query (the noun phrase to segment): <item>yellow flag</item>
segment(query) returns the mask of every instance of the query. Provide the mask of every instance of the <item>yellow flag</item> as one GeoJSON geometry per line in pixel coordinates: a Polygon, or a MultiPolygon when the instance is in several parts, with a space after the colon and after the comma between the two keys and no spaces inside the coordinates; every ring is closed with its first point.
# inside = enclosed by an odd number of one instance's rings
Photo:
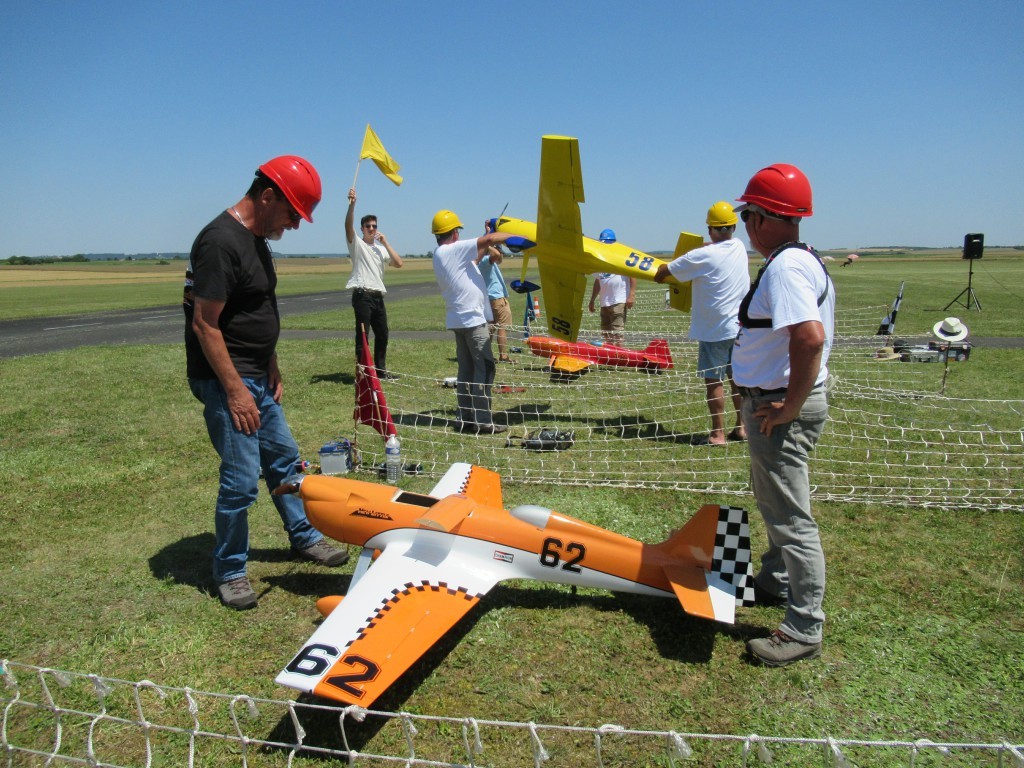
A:
{"type": "Polygon", "coordinates": [[[397,185],[401,185],[403,178],[397,173],[401,168],[391,157],[384,148],[380,140],[369,124],[366,128],[360,159],[372,159],[384,175],[397,185]]]}

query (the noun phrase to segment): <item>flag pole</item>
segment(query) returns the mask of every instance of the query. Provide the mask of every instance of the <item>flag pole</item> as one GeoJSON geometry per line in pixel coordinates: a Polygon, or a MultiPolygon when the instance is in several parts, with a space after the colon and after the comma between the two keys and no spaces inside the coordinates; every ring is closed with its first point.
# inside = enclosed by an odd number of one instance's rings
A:
{"type": "Polygon", "coordinates": [[[357,161],[357,165],[354,178],[353,180],[352,187],[354,190],[356,187],[356,181],[358,177],[360,167],[362,158],[357,161]]]}

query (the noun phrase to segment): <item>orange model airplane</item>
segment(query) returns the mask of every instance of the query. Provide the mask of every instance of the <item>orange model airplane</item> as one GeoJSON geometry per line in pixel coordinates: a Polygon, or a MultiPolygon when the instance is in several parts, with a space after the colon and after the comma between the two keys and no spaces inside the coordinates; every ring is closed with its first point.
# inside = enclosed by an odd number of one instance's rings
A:
{"type": "Polygon", "coordinates": [[[363,548],[346,596],[322,598],[316,605],[326,617],[300,651],[276,677],[278,683],[345,703],[368,706],[498,583],[508,579],[528,579],[678,599],[687,614],[732,623],[736,604],[754,604],[747,512],[743,509],[708,505],[666,541],[651,546],[534,504],[503,509],[500,477],[490,470],[462,463],[454,464],[428,495],[407,492],[388,485],[317,475],[294,478],[275,492],[298,492],[312,524],[328,536],[363,548]]]}

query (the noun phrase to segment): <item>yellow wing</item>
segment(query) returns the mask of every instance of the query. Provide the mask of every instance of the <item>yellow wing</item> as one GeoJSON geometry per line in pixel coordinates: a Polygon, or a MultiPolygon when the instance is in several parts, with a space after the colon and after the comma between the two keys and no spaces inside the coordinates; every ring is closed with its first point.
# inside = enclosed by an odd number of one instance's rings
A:
{"type": "Polygon", "coordinates": [[[550,335],[568,341],[576,341],[582,320],[583,305],[588,287],[587,275],[569,268],[563,268],[547,260],[539,259],[538,263],[542,290],[544,310],[547,316],[547,323],[550,335]]]}
{"type": "Polygon", "coordinates": [[[537,241],[577,252],[582,250],[583,237],[579,204],[585,202],[579,153],[578,140],[570,137],[556,136],[543,136],[542,141],[540,180],[538,196],[537,241]]]}

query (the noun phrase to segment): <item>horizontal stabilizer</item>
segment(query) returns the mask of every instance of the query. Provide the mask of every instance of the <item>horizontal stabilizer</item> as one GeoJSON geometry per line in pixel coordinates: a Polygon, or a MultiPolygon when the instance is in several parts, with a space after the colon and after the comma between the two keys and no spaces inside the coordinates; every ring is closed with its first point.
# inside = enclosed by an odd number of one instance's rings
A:
{"type": "MultiPolygon", "coordinates": [[[[692,283],[688,281],[683,283],[669,285],[669,303],[672,308],[685,312],[690,312],[692,308],[692,283]]],[[[673,260],[690,251],[703,246],[703,238],[696,234],[681,232],[677,240],[677,244],[673,253],[673,260]]]]}
{"type": "Polygon", "coordinates": [[[516,294],[525,294],[531,292],[537,292],[541,290],[541,286],[534,283],[532,281],[515,279],[509,285],[516,294]]]}
{"type": "Polygon", "coordinates": [[[714,606],[709,593],[703,570],[694,566],[682,565],[665,565],[664,572],[671,585],[685,612],[691,615],[712,620],[719,619],[715,612],[714,606]]]}
{"type": "Polygon", "coordinates": [[[553,355],[550,359],[549,364],[552,370],[564,373],[573,374],[589,368],[592,363],[588,361],[575,357],[567,355],[553,355]]]}
{"type": "Polygon", "coordinates": [[[734,619],[734,607],[740,605],[754,605],[753,580],[748,519],[746,509],[706,504],[684,527],[659,546],[679,562],[666,565],[664,571],[685,612],[694,615],[732,623],[734,619]]]}

